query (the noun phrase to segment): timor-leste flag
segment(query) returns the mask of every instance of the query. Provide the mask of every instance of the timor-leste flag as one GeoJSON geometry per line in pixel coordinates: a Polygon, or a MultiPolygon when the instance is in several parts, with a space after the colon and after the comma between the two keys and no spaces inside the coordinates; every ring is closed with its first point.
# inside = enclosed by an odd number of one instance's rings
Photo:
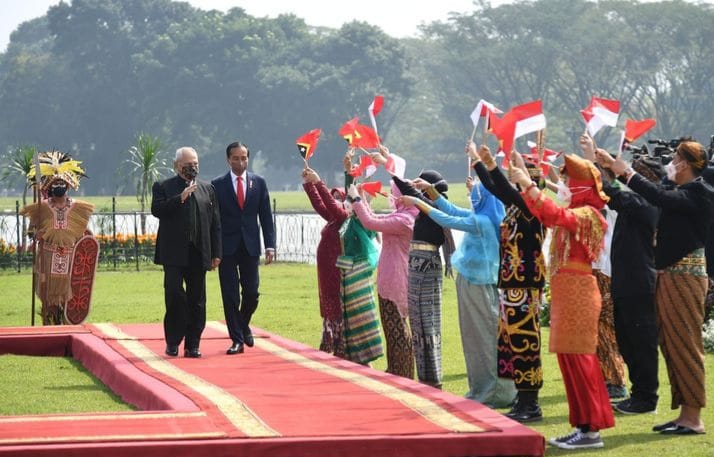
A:
{"type": "Polygon", "coordinates": [[[356,130],[356,126],[358,125],[359,119],[358,117],[355,117],[350,120],[341,126],[339,130],[338,129],[338,134],[346,140],[349,145],[352,145],[356,130]]]}
{"type": "Polygon", "coordinates": [[[318,141],[321,134],[321,129],[313,129],[296,139],[296,144],[299,151],[302,157],[307,160],[312,156],[317,146],[318,141]]]}

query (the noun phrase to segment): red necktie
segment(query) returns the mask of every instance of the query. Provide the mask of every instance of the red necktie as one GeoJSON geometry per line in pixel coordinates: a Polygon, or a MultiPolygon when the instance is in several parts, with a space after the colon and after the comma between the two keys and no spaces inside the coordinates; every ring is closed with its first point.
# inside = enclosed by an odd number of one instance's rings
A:
{"type": "Polygon", "coordinates": [[[242,177],[238,175],[237,180],[237,201],[240,208],[243,209],[244,205],[245,196],[244,195],[244,191],[242,183],[242,177]]]}

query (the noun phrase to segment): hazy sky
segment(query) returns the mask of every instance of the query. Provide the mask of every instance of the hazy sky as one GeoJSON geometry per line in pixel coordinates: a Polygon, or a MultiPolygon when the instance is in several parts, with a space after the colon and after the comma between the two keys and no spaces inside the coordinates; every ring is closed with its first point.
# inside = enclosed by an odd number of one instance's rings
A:
{"type": "MultiPolygon", "coordinates": [[[[449,12],[465,12],[473,9],[473,0],[427,0],[408,2],[401,0],[360,0],[356,2],[345,2],[334,0],[187,0],[193,5],[202,9],[217,9],[225,11],[236,6],[242,7],[251,15],[261,17],[267,16],[274,17],[281,13],[293,13],[305,19],[308,24],[333,27],[338,28],[345,22],[355,19],[362,20],[379,26],[387,33],[396,37],[416,36],[418,24],[447,18],[449,12]]],[[[0,0],[0,51],[4,51],[9,41],[11,32],[22,22],[44,15],[49,7],[59,3],[59,0],[0,0]]],[[[498,0],[490,2],[494,5],[505,3],[509,0],[498,0]]]]}

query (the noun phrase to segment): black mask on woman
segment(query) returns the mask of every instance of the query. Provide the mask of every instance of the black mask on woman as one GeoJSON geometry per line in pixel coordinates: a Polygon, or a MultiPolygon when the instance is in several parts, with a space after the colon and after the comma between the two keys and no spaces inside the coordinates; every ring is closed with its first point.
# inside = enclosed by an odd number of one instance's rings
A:
{"type": "Polygon", "coordinates": [[[50,190],[50,195],[54,197],[62,197],[66,194],[67,190],[67,186],[52,186],[50,190]]]}

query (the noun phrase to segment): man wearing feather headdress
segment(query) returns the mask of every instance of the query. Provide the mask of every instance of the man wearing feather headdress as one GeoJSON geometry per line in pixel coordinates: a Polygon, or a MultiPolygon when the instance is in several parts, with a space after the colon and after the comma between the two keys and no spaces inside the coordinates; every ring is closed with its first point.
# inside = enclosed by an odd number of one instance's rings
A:
{"type": "Polygon", "coordinates": [[[37,166],[33,166],[28,174],[28,180],[39,184],[39,202],[25,206],[20,213],[30,218],[30,227],[37,243],[34,269],[35,279],[35,292],[42,302],[41,314],[44,325],[58,325],[70,323],[79,323],[67,319],[66,306],[73,296],[72,287],[72,268],[76,243],[85,235],[94,206],[90,203],[70,198],[66,193],[70,188],[76,190],[79,186],[80,178],[86,176],[78,161],[72,160],[70,156],[58,151],[39,153],[39,179],[36,178],[37,166]]]}

